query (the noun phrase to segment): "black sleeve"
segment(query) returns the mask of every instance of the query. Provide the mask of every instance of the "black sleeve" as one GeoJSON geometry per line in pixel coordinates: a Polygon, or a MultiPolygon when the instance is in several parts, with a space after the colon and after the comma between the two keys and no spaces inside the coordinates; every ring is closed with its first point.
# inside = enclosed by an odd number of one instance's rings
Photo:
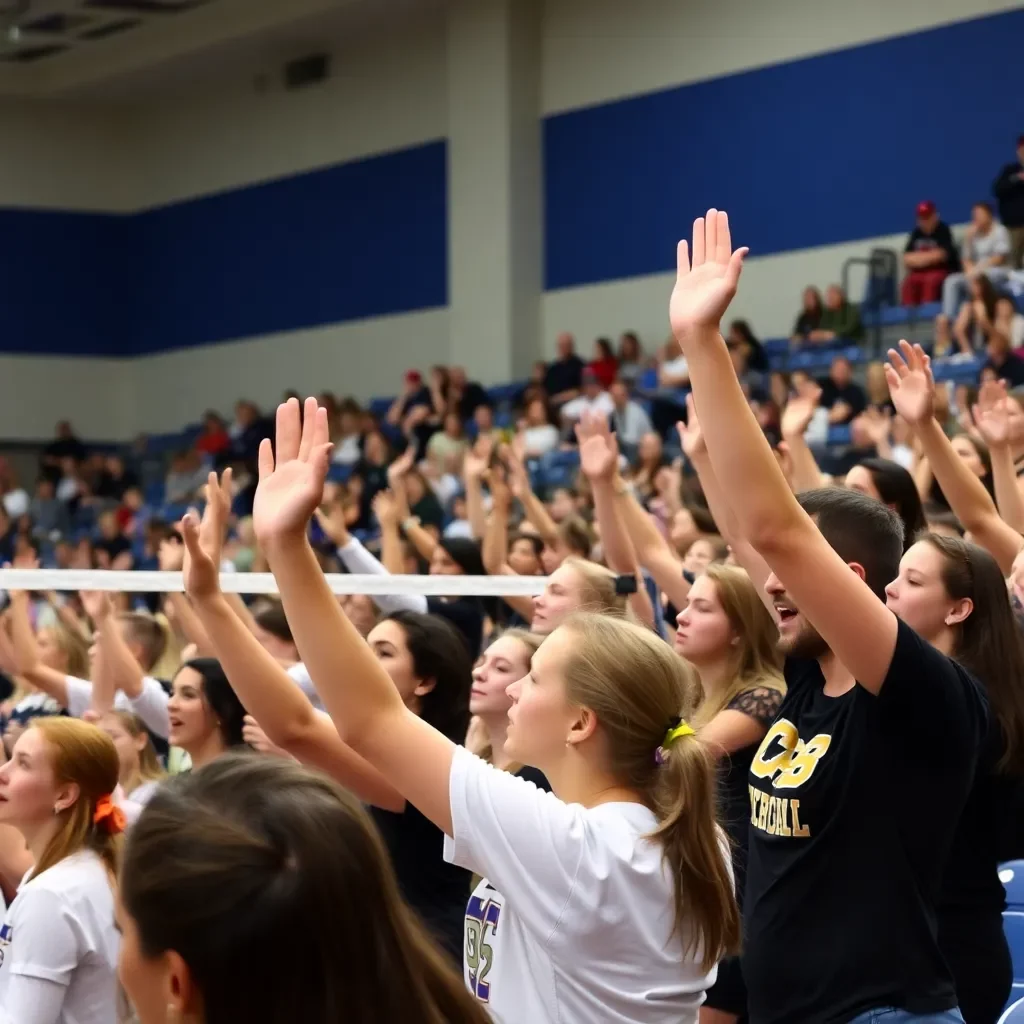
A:
{"type": "Polygon", "coordinates": [[[726,706],[726,710],[735,710],[747,715],[756,721],[767,726],[775,719],[783,699],[783,694],[780,689],[766,686],[757,686],[736,695],[726,706]]]}
{"type": "Polygon", "coordinates": [[[939,227],[936,235],[938,243],[946,254],[946,264],[949,269],[954,269],[958,264],[958,254],[956,244],[950,229],[944,222],[939,227]]]}
{"type": "Polygon", "coordinates": [[[853,416],[857,416],[864,411],[867,405],[867,397],[863,388],[856,384],[848,389],[850,401],[849,402],[853,416]]]}
{"type": "Polygon", "coordinates": [[[962,667],[924,640],[903,622],[898,620],[898,631],[891,663],[877,699],[879,711],[890,727],[898,728],[903,739],[916,750],[930,751],[930,756],[954,764],[962,764],[967,757],[973,761],[988,727],[988,708],[980,686],[962,667]]]}
{"type": "Polygon", "coordinates": [[[532,783],[545,792],[551,792],[551,787],[545,775],[537,769],[530,766],[524,766],[514,773],[516,776],[532,783]]]}
{"type": "Polygon", "coordinates": [[[904,250],[904,252],[908,253],[914,250],[915,244],[920,234],[920,230],[916,227],[910,234],[904,250]]]}
{"type": "Polygon", "coordinates": [[[1013,178],[1020,168],[1019,164],[1010,163],[1004,166],[993,185],[993,194],[1000,198],[1012,191],[1014,185],[1013,178]]]}

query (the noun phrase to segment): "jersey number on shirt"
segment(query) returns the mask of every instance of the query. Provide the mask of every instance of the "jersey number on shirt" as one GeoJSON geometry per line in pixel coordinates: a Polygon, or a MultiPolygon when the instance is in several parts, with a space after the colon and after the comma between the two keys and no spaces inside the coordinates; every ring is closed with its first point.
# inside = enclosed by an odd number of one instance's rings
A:
{"type": "Polygon", "coordinates": [[[490,900],[484,901],[474,894],[469,901],[466,914],[466,937],[465,954],[469,977],[469,988],[481,1002],[489,1002],[490,986],[485,980],[493,965],[493,947],[488,943],[489,931],[491,938],[496,933],[501,910],[501,905],[490,900]]]}

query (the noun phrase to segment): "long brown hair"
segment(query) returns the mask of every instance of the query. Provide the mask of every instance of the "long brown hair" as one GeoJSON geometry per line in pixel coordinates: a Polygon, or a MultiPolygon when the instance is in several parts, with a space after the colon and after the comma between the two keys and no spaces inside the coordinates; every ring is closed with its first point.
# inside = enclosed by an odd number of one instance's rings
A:
{"type": "Polygon", "coordinates": [[[958,625],[953,656],[984,686],[1002,733],[1005,749],[998,766],[1002,773],[1024,776],[1024,643],[1012,609],[1005,581],[997,563],[987,550],[960,538],[930,533],[921,538],[939,552],[943,559],[941,575],[943,585],[951,600],[972,599],[972,613],[958,625]]]}
{"type": "Polygon", "coordinates": [[[72,805],[59,814],[59,828],[45,848],[33,870],[33,875],[37,876],[67,857],[88,848],[100,856],[112,878],[117,876],[121,837],[95,825],[94,818],[98,799],[113,794],[119,779],[119,759],[113,741],[96,726],[74,718],[54,716],[34,719],[30,726],[41,733],[46,744],[55,780],[60,785],[72,783],[79,787],[79,796],[72,805]]]}
{"type": "Polygon", "coordinates": [[[82,679],[88,679],[90,674],[89,642],[82,634],[72,629],[57,616],[49,625],[43,627],[51,632],[55,646],[65,655],[66,661],[65,671],[67,675],[82,679]]]}
{"type": "Polygon", "coordinates": [[[143,956],[151,959],[173,950],[185,961],[203,1000],[205,1024],[275,1024],[289,1019],[307,1024],[402,1022],[410,1024],[486,1024],[488,1018],[403,900],[386,850],[366,811],[353,796],[326,777],[282,759],[231,752],[196,772],[169,780],[149,802],[128,837],[121,882],[121,903],[136,925],[143,956]],[[274,950],[274,969],[252,984],[253,967],[265,960],[268,950],[274,950]]]}
{"type": "Polygon", "coordinates": [[[784,694],[786,688],[781,669],[781,657],[777,649],[778,629],[776,622],[758,596],[755,586],[746,572],[735,567],[713,563],[706,568],[704,575],[714,582],[717,597],[737,638],[733,648],[732,683],[720,693],[702,700],[691,723],[696,729],[706,725],[739,694],[754,687],[765,687],[784,694]]]}
{"type": "Polygon", "coordinates": [[[572,650],[564,671],[567,696],[572,703],[593,710],[607,741],[612,776],[642,796],[660,823],[651,838],[661,842],[675,882],[674,927],[687,954],[699,957],[705,972],[726,955],[739,950],[740,918],[735,899],[727,843],[717,824],[715,762],[712,754],[693,735],[680,738],[669,747],[661,765],[655,756],[675,718],[691,716],[699,687],[692,669],[667,644],[641,625],[609,616],[580,614],[570,617],[562,627],[573,635],[572,650]]]}
{"type": "Polygon", "coordinates": [[[561,565],[573,570],[580,579],[580,589],[582,601],[580,611],[623,616],[627,614],[627,596],[616,592],[617,575],[603,565],[581,558],[570,556],[563,561],[561,565]]]}

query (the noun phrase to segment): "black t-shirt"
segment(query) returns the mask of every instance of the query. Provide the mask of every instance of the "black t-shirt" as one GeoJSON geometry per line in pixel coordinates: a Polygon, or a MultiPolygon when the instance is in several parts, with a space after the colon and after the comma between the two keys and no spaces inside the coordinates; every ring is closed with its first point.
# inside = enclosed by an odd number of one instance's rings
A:
{"type": "Polygon", "coordinates": [[[936,942],[936,915],[946,858],[969,790],[987,726],[987,706],[980,687],[967,672],[900,622],[891,665],[878,696],[858,684],[841,697],[825,696],[823,676],[817,662],[787,662],[788,692],[750,767],[751,820],[744,925],[743,973],[748,986],[750,1024],[824,1024],[847,1021],[870,1008],[894,1006],[918,1013],[945,1011],[958,1004],[953,982],[936,942]]]}
{"type": "MultiPolygon", "coordinates": [[[[748,776],[751,763],[761,743],[754,743],[720,759],[718,776],[718,798],[719,818],[730,839],[737,900],[742,908],[745,886],[750,810],[748,776]]],[[[765,686],[755,686],[736,695],[725,709],[741,712],[767,728],[775,719],[784,696],[780,690],[765,686]]]]}
{"type": "Polygon", "coordinates": [[[860,385],[853,381],[842,387],[838,386],[829,378],[819,381],[822,392],[820,403],[823,408],[830,409],[840,401],[846,403],[850,408],[850,416],[842,422],[848,422],[860,414],[865,410],[867,403],[866,393],[860,385]]]}
{"type": "Polygon", "coordinates": [[[552,397],[568,390],[579,389],[582,384],[582,376],[585,364],[577,355],[574,354],[565,359],[554,361],[549,365],[545,374],[544,385],[547,394],[552,397]]]}
{"type": "Polygon", "coordinates": [[[443,855],[444,833],[411,804],[407,803],[405,811],[397,813],[374,807],[369,808],[389,851],[403,897],[421,916],[430,931],[460,964],[462,958],[465,903],[471,888],[471,874],[466,870],[445,862],[443,855]]]}
{"type": "Polygon", "coordinates": [[[926,233],[916,226],[910,235],[904,252],[921,252],[936,249],[942,249],[946,255],[945,263],[928,269],[945,269],[952,272],[960,270],[960,263],[957,248],[949,226],[940,220],[932,233],[926,233]]]}
{"type": "Polygon", "coordinates": [[[990,358],[986,360],[983,370],[992,370],[998,379],[1005,380],[1011,389],[1024,385],[1024,359],[1012,352],[1008,352],[1002,362],[997,364],[990,358]]]}
{"type": "Polygon", "coordinates": [[[132,549],[132,544],[124,535],[119,535],[109,539],[100,539],[94,543],[94,547],[105,552],[111,561],[115,559],[123,553],[132,549]]]}

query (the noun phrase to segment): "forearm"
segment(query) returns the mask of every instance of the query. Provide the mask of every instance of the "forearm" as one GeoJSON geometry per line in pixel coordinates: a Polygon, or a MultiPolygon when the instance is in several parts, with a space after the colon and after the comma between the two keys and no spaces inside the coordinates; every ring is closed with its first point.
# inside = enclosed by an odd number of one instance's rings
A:
{"type": "Polygon", "coordinates": [[[633,576],[637,582],[637,591],[628,600],[638,619],[650,628],[654,627],[655,615],[632,543],[618,512],[613,480],[591,480],[596,517],[600,526],[602,545],[606,563],[616,574],[633,576]]]}
{"type": "Polygon", "coordinates": [[[478,539],[485,536],[487,528],[487,519],[484,506],[481,482],[477,477],[466,477],[465,484],[467,515],[473,537],[478,539]]]}
{"type": "Polygon", "coordinates": [[[235,613],[222,593],[196,604],[196,610],[213,645],[214,654],[220,662],[234,690],[246,709],[260,724],[272,742],[286,749],[293,740],[310,727],[315,711],[309,701],[278,662],[261,644],[235,613]]]}
{"type": "Polygon", "coordinates": [[[36,668],[40,661],[40,653],[30,620],[28,595],[16,594],[12,602],[9,615],[11,645],[19,674],[25,675],[36,668]]]}
{"type": "MultiPolygon", "coordinates": [[[[384,565],[355,538],[350,538],[346,545],[338,549],[338,555],[348,571],[354,574],[379,575],[390,575],[384,565]]],[[[407,610],[425,613],[428,607],[426,598],[421,595],[374,595],[372,599],[384,615],[389,614],[395,611],[407,610]]]]}
{"type": "Polygon", "coordinates": [[[507,521],[509,510],[507,504],[494,503],[483,537],[481,556],[486,571],[491,575],[501,575],[505,569],[508,546],[507,539],[507,521]]]}
{"type": "Polygon", "coordinates": [[[743,393],[724,342],[716,330],[685,346],[691,377],[698,418],[707,443],[709,461],[721,490],[722,503],[733,512],[738,533],[757,549],[770,544],[800,520],[800,508],[743,393]]]}
{"type": "MultiPolygon", "coordinates": [[[[398,692],[370,649],[340,608],[321,571],[307,539],[301,538],[267,544],[267,557],[279,588],[283,604],[298,650],[339,733],[358,750],[360,740],[387,716],[401,714],[404,708],[398,692]]],[[[270,722],[251,708],[260,723],[270,722]]]]}
{"type": "Polygon", "coordinates": [[[550,547],[554,547],[558,541],[558,535],[557,526],[544,505],[532,490],[527,477],[526,482],[519,497],[529,522],[533,524],[541,538],[550,547]]]}
{"type": "Polygon", "coordinates": [[[429,563],[438,545],[433,535],[417,523],[409,522],[405,529],[405,534],[423,560],[429,563]]]}
{"type": "Polygon", "coordinates": [[[178,630],[188,643],[194,644],[201,656],[212,656],[212,644],[186,595],[172,592],[167,595],[167,600],[173,612],[173,618],[178,630]]]}
{"type": "Polygon", "coordinates": [[[392,575],[401,575],[404,568],[404,552],[397,522],[381,523],[381,561],[385,570],[392,575]]]}
{"type": "Polygon", "coordinates": [[[112,706],[116,690],[121,690],[130,699],[134,700],[142,694],[144,671],[127,645],[116,621],[108,618],[101,632],[99,640],[103,666],[104,688],[97,696],[96,683],[94,679],[94,705],[98,698],[107,699],[109,687],[109,699],[112,706]]]}
{"type": "Polygon", "coordinates": [[[797,493],[818,488],[823,486],[822,475],[819,467],[810,448],[807,444],[803,435],[786,437],[786,442],[788,446],[792,465],[792,489],[797,493]]]}
{"type": "Polygon", "coordinates": [[[996,504],[999,515],[1006,524],[1019,533],[1024,534],[1024,500],[1019,489],[1012,451],[1008,445],[995,445],[990,448],[996,504]]]}

